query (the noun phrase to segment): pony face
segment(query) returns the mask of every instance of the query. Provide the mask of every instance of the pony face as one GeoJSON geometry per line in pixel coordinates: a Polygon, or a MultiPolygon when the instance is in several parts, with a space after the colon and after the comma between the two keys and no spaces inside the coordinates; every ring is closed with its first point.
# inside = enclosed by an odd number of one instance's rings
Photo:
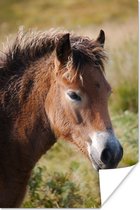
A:
{"type": "Polygon", "coordinates": [[[78,40],[76,45],[72,39],[70,42],[69,34],[65,34],[60,40],[57,45],[56,52],[54,78],[54,83],[51,87],[46,102],[46,111],[48,111],[48,116],[51,123],[52,129],[56,132],[56,136],[70,141],[77,145],[79,149],[89,157],[94,167],[98,170],[104,168],[115,168],[123,156],[122,148],[114,133],[108,111],[108,99],[111,93],[111,88],[104,75],[103,66],[103,59],[106,57],[103,53],[103,46],[105,39],[104,32],[101,31],[98,38],[94,41],[88,40],[89,39],[78,40]]]}

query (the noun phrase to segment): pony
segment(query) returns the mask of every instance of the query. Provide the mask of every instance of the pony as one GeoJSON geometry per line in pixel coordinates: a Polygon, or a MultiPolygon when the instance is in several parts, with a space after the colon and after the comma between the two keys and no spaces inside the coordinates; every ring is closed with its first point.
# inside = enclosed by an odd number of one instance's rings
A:
{"type": "Polygon", "coordinates": [[[29,30],[25,31],[20,29],[13,41],[6,43],[5,47],[0,53],[0,207],[20,207],[26,192],[26,188],[33,168],[42,155],[54,145],[58,139],[63,139],[77,146],[89,159],[96,170],[116,168],[123,155],[123,149],[113,130],[108,110],[108,99],[111,93],[111,87],[105,77],[104,64],[107,58],[104,48],[105,34],[101,29],[98,37],[94,40],[84,36],[79,36],[73,33],[58,30],[40,31],[29,30]]]}

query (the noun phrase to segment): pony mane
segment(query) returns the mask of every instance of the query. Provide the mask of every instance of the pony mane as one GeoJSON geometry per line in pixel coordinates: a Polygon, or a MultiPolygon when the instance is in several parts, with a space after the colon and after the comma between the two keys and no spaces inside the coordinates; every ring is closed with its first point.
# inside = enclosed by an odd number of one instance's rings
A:
{"type": "MultiPolygon", "coordinates": [[[[63,34],[67,33],[67,31],[63,31],[55,30],[52,29],[48,31],[40,31],[32,30],[24,31],[23,28],[18,31],[17,35],[11,43],[8,41],[5,43],[2,51],[0,51],[0,75],[6,74],[11,75],[17,74],[22,72],[33,62],[44,56],[44,55],[49,57],[55,49],[57,45],[57,43],[59,39],[63,34]]],[[[103,71],[104,69],[104,60],[106,59],[106,55],[103,48],[96,42],[92,40],[87,37],[81,36],[77,36],[71,33],[70,32],[70,37],[71,45],[73,53],[73,64],[76,69],[78,69],[82,67],[85,63],[90,62],[96,66],[100,66],[103,71]]]]}

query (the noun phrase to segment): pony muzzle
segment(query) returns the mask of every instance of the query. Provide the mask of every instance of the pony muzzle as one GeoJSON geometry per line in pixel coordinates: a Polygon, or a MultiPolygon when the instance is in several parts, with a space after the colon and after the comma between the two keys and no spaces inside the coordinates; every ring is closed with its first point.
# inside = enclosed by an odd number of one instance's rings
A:
{"type": "Polygon", "coordinates": [[[122,158],[123,154],[123,149],[119,142],[115,136],[113,132],[103,132],[99,131],[101,132],[94,132],[94,133],[89,135],[90,141],[89,139],[88,146],[88,153],[93,166],[96,170],[103,169],[109,169],[116,168],[118,164],[122,158]]]}

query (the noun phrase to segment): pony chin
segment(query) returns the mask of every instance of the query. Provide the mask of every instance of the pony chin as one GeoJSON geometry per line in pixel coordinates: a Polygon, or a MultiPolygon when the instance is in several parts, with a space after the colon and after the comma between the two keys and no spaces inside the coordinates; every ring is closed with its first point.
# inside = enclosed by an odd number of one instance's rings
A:
{"type": "Polygon", "coordinates": [[[90,160],[93,167],[96,171],[99,171],[100,168],[94,159],[92,155],[91,157],[91,152],[90,145],[91,144],[87,143],[87,149],[89,157],[90,160]]]}

